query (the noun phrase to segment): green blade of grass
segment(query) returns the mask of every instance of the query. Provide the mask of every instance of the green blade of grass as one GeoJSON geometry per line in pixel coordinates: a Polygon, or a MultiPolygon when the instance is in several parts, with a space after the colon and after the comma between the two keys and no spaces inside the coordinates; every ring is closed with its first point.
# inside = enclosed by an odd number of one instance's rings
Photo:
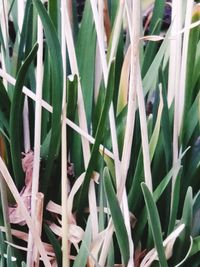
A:
{"type": "Polygon", "coordinates": [[[0,249],[1,263],[1,267],[5,267],[5,260],[4,255],[5,251],[6,247],[5,249],[5,244],[3,234],[1,230],[0,231],[0,249]]]}
{"type": "Polygon", "coordinates": [[[15,267],[15,264],[13,260],[12,259],[12,251],[10,245],[8,245],[7,248],[7,256],[6,254],[7,260],[7,266],[11,267],[15,267]]]}
{"type": "Polygon", "coordinates": [[[55,236],[49,227],[45,224],[44,227],[45,232],[50,242],[53,247],[55,254],[58,266],[61,266],[62,262],[62,253],[61,246],[59,242],[56,238],[55,236]]]}
{"type": "Polygon", "coordinates": [[[152,161],[156,148],[156,146],[157,146],[160,133],[161,118],[162,116],[163,105],[162,92],[160,88],[160,102],[158,110],[156,123],[151,138],[149,145],[150,153],[150,160],[152,161]]]}
{"type": "MultiPolygon", "coordinates": [[[[77,108],[78,92],[78,78],[76,75],[73,77],[73,81],[70,81],[68,78],[67,85],[67,118],[74,122],[75,120],[75,116],[77,108]]],[[[68,141],[67,141],[69,149],[71,148],[72,140],[74,136],[73,133],[72,129],[69,127],[68,126],[67,133],[67,137],[68,141]]],[[[71,151],[71,156],[73,153],[73,151],[71,151]]],[[[75,155],[74,155],[75,157],[77,156],[75,155]]]]}
{"type": "Polygon", "coordinates": [[[21,132],[19,131],[21,131],[19,123],[21,119],[22,115],[24,95],[23,96],[22,90],[25,80],[26,75],[28,70],[28,68],[35,57],[38,49],[38,44],[36,44],[26,59],[24,63],[21,67],[17,76],[15,87],[15,91],[14,92],[11,106],[10,117],[10,144],[12,164],[13,164],[14,178],[18,187],[21,188],[24,183],[24,179],[23,178],[24,176],[21,163],[21,152],[22,152],[20,143],[21,137],[20,139],[21,132]]]}
{"type": "Polygon", "coordinates": [[[160,264],[160,266],[164,267],[168,267],[168,266],[164,250],[163,245],[163,243],[162,234],[160,221],[157,208],[156,207],[153,197],[145,183],[142,183],[141,185],[143,193],[146,206],[148,215],[149,223],[151,228],[155,246],[157,251],[160,264]]]}
{"type": "MultiPolygon", "coordinates": [[[[200,28],[199,26],[190,30],[189,41],[188,45],[187,66],[186,74],[185,91],[184,109],[183,116],[181,134],[181,139],[184,146],[186,147],[187,145],[186,141],[185,136],[188,130],[187,123],[187,116],[190,109],[194,100],[196,97],[194,88],[191,87],[193,83],[194,69],[195,63],[194,65],[196,54],[197,48],[197,44],[199,40],[200,32],[200,28]]],[[[198,5],[197,4],[194,8],[192,19],[192,22],[195,22],[199,20],[200,16],[200,9],[198,5]]]]}
{"type": "Polygon", "coordinates": [[[167,92],[166,88],[167,88],[166,82],[166,78],[163,71],[162,72],[161,68],[159,74],[162,86],[162,90],[163,106],[163,112],[161,122],[162,135],[163,139],[163,143],[166,161],[166,167],[168,168],[171,166],[172,162],[172,157],[171,159],[172,151],[172,134],[170,122],[170,110],[168,109],[167,96],[167,92]]]}
{"type": "Polygon", "coordinates": [[[91,242],[92,235],[91,230],[91,221],[89,216],[87,222],[87,223],[85,231],[81,245],[78,255],[77,255],[75,260],[73,266],[74,267],[86,266],[87,260],[89,253],[91,242]]]}
{"type": "Polygon", "coordinates": [[[129,260],[130,253],[129,250],[129,245],[128,236],[125,225],[123,217],[118,201],[116,197],[116,193],[114,190],[109,172],[107,167],[106,167],[103,174],[104,180],[104,185],[107,198],[110,209],[111,214],[113,223],[114,225],[116,235],[120,250],[123,260],[123,262],[126,266],[129,260]]]}
{"type": "Polygon", "coordinates": [[[148,92],[156,87],[157,77],[161,63],[162,61],[168,46],[169,42],[170,28],[167,33],[165,38],[162,43],[159,50],[158,51],[146,73],[143,79],[144,97],[147,93],[148,92]]]}
{"type": "Polygon", "coordinates": [[[53,24],[57,32],[58,28],[58,16],[60,16],[59,12],[61,12],[58,9],[58,2],[60,1],[55,0],[53,1],[49,1],[48,4],[49,17],[50,17],[53,24]]]}
{"type": "Polygon", "coordinates": [[[95,28],[93,20],[93,16],[89,0],[85,1],[85,6],[82,20],[80,28],[77,39],[76,48],[76,53],[80,75],[80,79],[83,96],[88,126],[90,124],[91,120],[92,108],[93,104],[93,100],[95,68],[96,35],[95,28]]]}
{"type": "Polygon", "coordinates": [[[170,234],[174,229],[176,221],[178,209],[180,194],[180,182],[181,174],[178,174],[175,180],[175,182],[172,197],[171,206],[170,217],[168,227],[168,234],[170,234]]]}
{"type": "Polygon", "coordinates": [[[42,183],[42,191],[45,193],[48,187],[48,181],[50,177],[53,166],[54,161],[58,154],[58,149],[60,145],[61,121],[62,98],[63,78],[62,58],[60,45],[55,28],[51,20],[48,15],[46,10],[42,4],[40,0],[32,0],[35,6],[39,15],[43,25],[48,47],[49,47],[51,70],[52,77],[51,78],[53,82],[52,87],[52,102],[53,110],[51,126],[51,135],[48,154],[47,160],[46,167],[42,183]]]}
{"type": "MultiPolygon", "coordinates": [[[[180,165],[178,164],[174,166],[162,180],[153,193],[153,197],[155,202],[157,202],[167,187],[172,178],[173,174],[179,171],[180,167],[180,165]]],[[[147,221],[147,211],[145,207],[140,214],[140,221],[136,226],[134,230],[135,232],[134,239],[137,245],[138,242],[141,237],[143,231],[147,221]]]]}
{"type": "Polygon", "coordinates": [[[185,114],[184,125],[184,130],[182,127],[182,131],[183,135],[182,136],[184,139],[185,144],[188,144],[194,132],[195,128],[198,124],[199,118],[198,108],[200,93],[198,93],[195,100],[188,110],[187,114],[185,114]]]}
{"type": "Polygon", "coordinates": [[[11,103],[11,102],[8,95],[6,90],[1,80],[0,81],[0,107],[4,112],[7,118],[9,118],[11,103]]]}
{"type": "Polygon", "coordinates": [[[101,116],[98,124],[97,131],[95,137],[95,142],[93,146],[90,159],[87,170],[86,171],[85,178],[79,194],[77,209],[78,209],[78,213],[82,211],[84,207],[84,205],[86,201],[88,190],[89,184],[94,168],[95,168],[98,155],[98,151],[100,143],[101,143],[102,137],[104,133],[106,120],[108,115],[109,110],[113,95],[114,87],[114,80],[115,62],[113,62],[110,70],[107,89],[106,93],[105,100],[102,110],[101,116]]]}
{"type": "Polygon", "coordinates": [[[184,258],[188,251],[188,249],[190,245],[190,237],[192,222],[193,211],[192,208],[193,205],[192,188],[190,187],[189,186],[186,194],[184,203],[182,211],[182,216],[180,222],[180,224],[185,224],[185,227],[183,231],[179,237],[178,238],[175,244],[176,253],[174,255],[172,264],[176,264],[178,263],[184,258]]]}
{"type": "Polygon", "coordinates": [[[193,241],[192,249],[191,249],[189,257],[193,256],[194,255],[199,252],[200,252],[200,236],[198,236],[194,238],[193,241]]]}

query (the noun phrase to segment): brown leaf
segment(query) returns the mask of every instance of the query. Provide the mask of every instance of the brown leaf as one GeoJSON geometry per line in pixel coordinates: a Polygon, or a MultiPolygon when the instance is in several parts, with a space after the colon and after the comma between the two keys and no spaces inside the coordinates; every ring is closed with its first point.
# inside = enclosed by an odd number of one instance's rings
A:
{"type": "Polygon", "coordinates": [[[135,255],[134,260],[135,267],[140,267],[140,264],[142,260],[145,256],[147,254],[147,250],[146,249],[142,251],[141,252],[141,248],[137,248],[135,251],[135,255]]]}
{"type": "MultiPolygon", "coordinates": [[[[33,151],[29,151],[28,153],[23,153],[22,166],[23,169],[25,173],[25,185],[21,191],[20,194],[23,201],[28,211],[30,212],[31,206],[31,195],[32,181],[33,167],[33,163],[34,155],[33,151]]],[[[20,210],[17,205],[15,205],[9,207],[9,215],[10,223],[22,225],[22,226],[25,225],[25,221],[22,216],[20,210]]]]}

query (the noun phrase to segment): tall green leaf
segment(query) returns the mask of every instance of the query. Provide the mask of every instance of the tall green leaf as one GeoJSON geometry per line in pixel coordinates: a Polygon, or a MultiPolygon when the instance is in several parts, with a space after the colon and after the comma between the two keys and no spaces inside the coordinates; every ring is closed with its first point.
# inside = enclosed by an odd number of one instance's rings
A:
{"type": "Polygon", "coordinates": [[[24,99],[24,95],[22,92],[23,87],[25,80],[26,75],[29,67],[36,55],[38,48],[38,44],[36,44],[26,59],[24,63],[21,67],[17,76],[14,93],[13,96],[11,107],[10,116],[10,144],[12,164],[13,164],[14,177],[16,184],[19,188],[24,184],[24,180],[23,178],[24,176],[21,163],[21,155],[22,149],[20,141],[21,140],[20,136],[21,136],[20,122],[22,118],[23,105],[24,99]]]}
{"type": "Polygon", "coordinates": [[[86,266],[88,255],[89,257],[89,247],[90,249],[92,235],[91,230],[91,221],[89,216],[87,222],[87,223],[84,235],[82,241],[80,249],[78,254],[75,259],[73,266],[74,267],[86,266]]]}
{"type": "Polygon", "coordinates": [[[102,110],[100,119],[98,124],[97,131],[95,137],[95,142],[92,148],[91,156],[90,159],[87,170],[86,171],[85,178],[79,194],[78,202],[77,209],[78,207],[78,212],[81,212],[83,210],[85,202],[86,202],[89,184],[90,180],[92,176],[92,173],[96,166],[96,162],[98,157],[98,152],[99,146],[102,140],[103,135],[105,130],[105,125],[109,110],[113,95],[114,87],[114,79],[115,63],[114,60],[111,66],[109,75],[108,84],[106,91],[105,101],[102,110]]]}
{"type": "Polygon", "coordinates": [[[141,185],[144,197],[148,215],[148,220],[151,228],[155,246],[157,251],[160,264],[160,266],[164,267],[168,267],[168,266],[164,250],[163,245],[162,233],[160,221],[158,211],[155,204],[153,197],[150,192],[148,188],[145,183],[142,183],[141,185]]]}
{"type": "Polygon", "coordinates": [[[103,175],[104,181],[105,190],[108,202],[110,209],[110,211],[115,230],[116,235],[120,250],[123,260],[124,265],[126,266],[129,260],[130,255],[129,246],[128,236],[125,225],[124,220],[119,204],[118,200],[116,196],[116,192],[114,190],[109,172],[107,167],[105,167],[103,175]]]}
{"type": "MultiPolygon", "coordinates": [[[[196,97],[194,88],[192,88],[194,73],[194,69],[195,63],[194,65],[196,54],[197,48],[197,44],[199,40],[200,32],[200,28],[199,26],[190,30],[189,40],[188,47],[187,62],[186,77],[185,92],[184,109],[182,125],[182,134],[181,138],[184,146],[188,145],[187,144],[186,141],[185,136],[188,130],[186,123],[187,123],[187,116],[190,109],[194,100],[196,97]]],[[[195,22],[199,20],[200,16],[200,9],[198,5],[195,5],[193,12],[192,21],[193,22],[195,22]]]]}
{"type": "Polygon", "coordinates": [[[176,264],[178,263],[184,258],[188,251],[188,249],[190,245],[190,236],[192,224],[193,209],[192,188],[190,187],[189,186],[186,194],[184,203],[182,211],[182,216],[180,222],[180,224],[185,224],[185,227],[181,234],[177,239],[175,245],[176,252],[174,255],[172,260],[172,264],[176,264]]]}
{"type": "Polygon", "coordinates": [[[78,64],[80,75],[80,80],[82,88],[83,97],[87,120],[89,126],[91,121],[91,117],[93,104],[94,82],[95,71],[96,43],[96,34],[95,27],[93,19],[93,15],[89,0],[86,0],[85,5],[83,16],[80,28],[77,39],[76,48],[76,52],[78,64]]]}
{"type": "Polygon", "coordinates": [[[50,177],[53,166],[54,161],[58,155],[58,149],[60,145],[61,121],[62,98],[63,80],[63,75],[62,60],[61,49],[57,34],[54,26],[45,8],[40,0],[32,0],[35,6],[39,15],[43,25],[51,60],[50,62],[52,71],[51,73],[52,77],[51,78],[53,82],[52,87],[52,101],[53,111],[51,125],[51,135],[48,154],[45,171],[42,183],[42,188],[43,192],[46,192],[48,185],[48,181],[50,177]]]}

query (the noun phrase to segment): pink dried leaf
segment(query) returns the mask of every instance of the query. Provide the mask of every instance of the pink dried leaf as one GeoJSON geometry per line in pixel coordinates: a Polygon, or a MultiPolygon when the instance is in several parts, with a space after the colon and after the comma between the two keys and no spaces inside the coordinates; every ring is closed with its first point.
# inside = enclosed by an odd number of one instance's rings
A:
{"type": "MultiPolygon", "coordinates": [[[[30,212],[31,208],[31,193],[32,183],[33,165],[33,161],[34,155],[33,151],[29,151],[28,153],[21,153],[25,156],[22,159],[22,166],[25,173],[25,185],[21,191],[20,194],[23,201],[28,211],[30,212]]],[[[9,215],[10,223],[22,225],[22,226],[26,224],[24,219],[23,218],[20,210],[17,205],[15,205],[9,207],[9,215]]]]}
{"type": "Polygon", "coordinates": [[[22,166],[25,173],[25,186],[26,188],[31,190],[32,184],[33,165],[34,157],[34,152],[32,151],[27,152],[29,153],[23,153],[24,157],[22,160],[22,166]]]}
{"type": "MultiPolygon", "coordinates": [[[[59,214],[57,215],[62,215],[62,212],[61,205],[59,205],[52,201],[49,201],[46,207],[46,211],[47,210],[52,213],[59,214]]],[[[68,220],[70,224],[76,224],[75,214],[74,216],[73,214],[69,212],[68,216],[68,220]]],[[[59,221],[59,219],[57,216],[57,220],[59,221]]]]}
{"type": "MultiPolygon", "coordinates": [[[[24,219],[18,206],[16,204],[14,207],[10,207],[8,208],[9,214],[10,223],[14,224],[18,224],[22,226],[26,224],[25,220],[24,219]]],[[[28,211],[30,212],[31,204],[31,194],[25,194],[28,192],[24,191],[24,194],[21,196],[24,203],[28,211]]]]}

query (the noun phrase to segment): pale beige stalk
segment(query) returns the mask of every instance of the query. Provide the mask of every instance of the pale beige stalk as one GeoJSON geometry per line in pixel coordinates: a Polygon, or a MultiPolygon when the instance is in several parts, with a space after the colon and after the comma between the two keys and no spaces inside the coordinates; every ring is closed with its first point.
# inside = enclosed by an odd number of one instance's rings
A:
{"type": "MultiPolygon", "coordinates": [[[[39,192],[38,192],[36,196],[36,210],[35,214],[36,214],[35,218],[36,222],[35,221],[36,228],[38,231],[39,236],[41,236],[42,229],[43,215],[44,196],[44,194],[39,192]]],[[[34,245],[33,257],[34,267],[39,267],[39,255],[38,250],[34,245]]]]}
{"type": "MultiPolygon", "coordinates": [[[[66,75],[67,71],[66,60],[66,50],[65,27],[66,23],[65,19],[64,10],[66,10],[67,9],[66,0],[62,0],[61,3],[61,32],[62,30],[61,37],[61,44],[63,64],[63,87],[62,110],[62,117],[61,150],[61,165],[62,163],[61,170],[61,189],[62,217],[62,266],[64,267],[68,267],[69,265],[69,255],[68,238],[69,234],[68,215],[68,190],[67,165],[67,129],[65,121],[66,115],[66,89],[67,79],[66,75]]],[[[69,0],[68,2],[68,7],[69,5],[69,0]]]]}
{"type": "MultiPolygon", "coordinates": [[[[87,127],[86,115],[85,110],[82,92],[80,80],[80,78],[75,50],[73,39],[72,30],[70,24],[69,16],[68,11],[64,9],[65,13],[66,20],[65,35],[67,46],[69,57],[70,65],[72,72],[72,74],[76,74],[78,77],[78,109],[78,114],[80,127],[86,132],[88,132],[87,127]]],[[[97,228],[98,222],[97,210],[96,201],[96,197],[94,197],[95,193],[94,182],[91,178],[89,189],[88,200],[89,198],[89,205],[90,209],[93,209],[93,213],[91,213],[91,219],[92,229],[93,239],[98,233],[98,226],[97,228]]],[[[85,169],[87,169],[90,158],[90,150],[89,143],[86,139],[82,138],[82,145],[84,157],[84,161],[85,169]]]]}
{"type": "Polygon", "coordinates": [[[18,18],[18,23],[19,33],[18,37],[20,40],[20,36],[22,29],[23,21],[24,17],[25,3],[25,1],[23,0],[19,0],[18,2],[17,0],[17,5],[18,15],[17,20],[18,18]]]}
{"type": "MultiPolygon", "coordinates": [[[[174,39],[170,40],[170,53],[169,64],[168,87],[168,106],[172,105],[172,101],[174,101],[174,113],[173,136],[173,164],[177,163],[179,150],[178,145],[179,120],[179,104],[180,90],[182,90],[180,87],[180,81],[181,59],[181,54],[182,40],[181,35],[177,35],[174,39]]],[[[172,18],[171,35],[175,34],[182,29],[182,1],[180,0],[174,0],[172,3],[172,18]]],[[[173,190],[176,178],[177,177],[173,176],[172,181],[172,193],[173,195],[173,190]]]]}
{"type": "Polygon", "coordinates": [[[125,134],[124,145],[123,149],[122,158],[123,169],[124,175],[127,175],[130,160],[131,146],[132,139],[133,137],[135,113],[136,109],[136,96],[138,100],[139,115],[140,117],[140,122],[142,141],[142,145],[144,165],[145,181],[151,192],[152,190],[152,183],[150,165],[149,145],[147,129],[147,124],[145,107],[143,91],[142,87],[140,70],[139,59],[139,53],[140,31],[140,23],[139,25],[141,11],[140,6],[140,1],[133,2],[133,13],[130,13],[131,3],[125,0],[128,20],[128,24],[130,33],[131,41],[131,71],[130,75],[129,96],[128,105],[127,120],[125,134]]]}
{"type": "Polygon", "coordinates": [[[1,173],[11,192],[16,201],[17,204],[20,209],[21,213],[27,224],[28,228],[29,228],[34,240],[36,246],[41,256],[42,261],[43,261],[45,266],[47,267],[51,267],[47,254],[45,250],[42,242],[39,235],[38,230],[35,226],[33,218],[32,220],[21,197],[14,183],[12,178],[9,173],[7,168],[1,157],[0,158],[0,167],[1,173]]]}
{"type": "Polygon", "coordinates": [[[188,46],[190,29],[189,28],[191,25],[192,12],[193,8],[194,1],[192,0],[187,0],[186,11],[185,21],[185,25],[184,26],[185,30],[183,38],[182,58],[181,61],[180,84],[179,103],[179,110],[178,115],[179,113],[178,128],[178,134],[180,134],[181,127],[183,114],[184,101],[185,95],[185,88],[186,76],[187,60],[188,46]]]}
{"type": "MultiPolygon", "coordinates": [[[[43,30],[42,23],[38,15],[38,20],[37,39],[39,46],[37,57],[36,81],[36,98],[35,103],[36,101],[35,114],[35,120],[34,143],[34,150],[33,173],[32,179],[31,206],[31,217],[33,218],[35,217],[36,207],[36,196],[38,192],[39,184],[40,159],[40,155],[41,133],[41,127],[42,105],[42,93],[43,71],[43,30]]],[[[36,249],[35,246],[31,232],[29,232],[28,250],[27,257],[27,266],[34,266],[33,250],[36,249]]]]}

